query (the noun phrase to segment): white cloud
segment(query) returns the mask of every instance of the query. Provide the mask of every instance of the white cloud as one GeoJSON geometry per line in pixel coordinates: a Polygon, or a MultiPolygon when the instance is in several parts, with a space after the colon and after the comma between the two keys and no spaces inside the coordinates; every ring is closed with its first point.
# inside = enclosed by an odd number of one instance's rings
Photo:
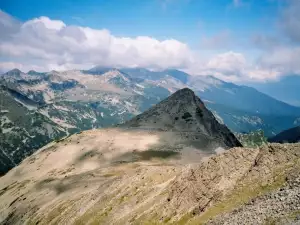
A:
{"type": "MultiPolygon", "coordinates": [[[[281,15],[276,23],[280,26],[276,33],[272,36],[268,36],[261,34],[254,37],[253,41],[256,47],[260,48],[262,50],[262,54],[257,61],[257,65],[269,72],[270,73],[262,73],[261,77],[264,79],[274,79],[283,76],[293,74],[300,74],[300,65],[299,61],[300,55],[300,13],[299,15],[300,7],[300,1],[296,0],[291,0],[286,2],[287,6],[281,11],[281,15]]],[[[253,77],[257,78],[257,75],[252,74],[253,77]]]]}
{"type": "MultiPolygon", "coordinates": [[[[191,50],[187,44],[174,39],[160,40],[146,36],[139,36],[134,38],[126,37],[117,37],[105,29],[94,29],[87,27],[66,25],[63,21],[51,19],[47,17],[36,18],[22,23],[0,10],[0,26],[1,30],[0,41],[0,71],[5,71],[17,67],[24,71],[32,69],[40,71],[77,69],[88,69],[96,65],[118,67],[142,67],[154,69],[176,68],[183,69],[196,75],[214,75],[221,79],[234,82],[259,81],[270,79],[275,79],[283,74],[295,72],[300,72],[300,67],[298,61],[300,57],[300,47],[290,47],[278,44],[277,39],[267,38],[260,36],[256,37],[257,46],[261,45],[262,55],[256,62],[252,62],[241,52],[228,51],[222,53],[207,55],[207,48],[202,52],[198,50],[191,50]]],[[[230,48],[231,36],[227,30],[214,36],[202,40],[202,44],[214,49],[230,48]]]]}
{"type": "Polygon", "coordinates": [[[53,30],[57,30],[57,31],[62,29],[67,26],[61,21],[57,20],[51,20],[47,17],[41,16],[43,17],[33,19],[26,22],[21,26],[26,29],[27,27],[31,27],[33,28],[38,27],[42,24],[46,29],[53,30]]]}
{"type": "Polygon", "coordinates": [[[226,74],[238,74],[242,72],[245,68],[246,64],[246,60],[243,54],[230,51],[231,52],[228,52],[217,55],[208,61],[207,68],[210,69],[214,69],[218,71],[221,71],[226,74]]]}
{"type": "Polygon", "coordinates": [[[57,20],[52,20],[46,17],[37,18],[27,21],[21,25],[12,23],[13,18],[1,11],[0,18],[0,24],[6,28],[7,34],[10,38],[0,38],[0,50],[1,58],[11,58],[23,64],[36,65],[47,70],[51,67],[66,69],[70,66],[75,65],[87,66],[96,65],[125,67],[134,66],[159,68],[174,67],[187,67],[193,60],[193,53],[185,43],[172,39],[165,40],[161,41],[154,38],[143,36],[139,36],[135,38],[119,37],[112,35],[109,31],[104,29],[100,30],[77,26],[68,26],[61,21],[57,20]]]}
{"type": "Polygon", "coordinates": [[[277,71],[281,74],[287,74],[285,75],[294,74],[300,74],[300,65],[299,61],[300,57],[300,47],[279,47],[281,48],[276,48],[274,51],[265,53],[261,58],[259,62],[263,67],[272,69],[273,71],[277,71]]]}
{"type": "Polygon", "coordinates": [[[277,79],[280,74],[278,68],[274,69],[270,68],[269,65],[265,66],[260,64],[254,65],[246,60],[246,57],[241,53],[231,51],[219,54],[213,56],[205,62],[198,64],[194,65],[186,71],[198,75],[212,75],[226,81],[240,83],[246,83],[249,81],[255,81],[260,82],[266,80],[272,80],[277,79]]]}

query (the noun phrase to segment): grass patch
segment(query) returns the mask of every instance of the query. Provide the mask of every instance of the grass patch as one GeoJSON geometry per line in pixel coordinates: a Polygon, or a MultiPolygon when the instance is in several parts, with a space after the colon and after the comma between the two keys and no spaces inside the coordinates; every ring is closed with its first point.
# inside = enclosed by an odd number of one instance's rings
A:
{"type": "Polygon", "coordinates": [[[277,189],[283,186],[285,182],[285,174],[279,174],[272,183],[267,185],[263,185],[259,184],[259,181],[239,187],[235,190],[234,190],[227,196],[221,201],[215,204],[211,207],[207,209],[204,213],[199,216],[194,217],[189,213],[187,216],[183,217],[185,223],[182,223],[180,219],[176,224],[190,224],[194,225],[199,224],[203,224],[209,220],[223,213],[229,212],[238,207],[248,202],[252,199],[256,197],[260,196],[277,189]],[[257,186],[253,185],[257,182],[257,186]],[[188,219],[191,220],[187,223],[188,219]]]}
{"type": "Polygon", "coordinates": [[[298,219],[296,218],[300,216],[300,210],[295,210],[297,211],[294,211],[288,215],[288,218],[293,220],[298,219]]]}
{"type": "Polygon", "coordinates": [[[273,218],[270,217],[266,219],[264,225],[276,225],[276,221],[278,221],[274,218],[273,218]]]}
{"type": "Polygon", "coordinates": [[[74,225],[86,225],[84,224],[97,225],[102,224],[107,218],[109,214],[112,210],[113,209],[112,206],[107,207],[104,211],[100,213],[95,209],[91,210],[93,211],[88,211],[85,213],[79,218],[74,222],[74,225]]]}
{"type": "Polygon", "coordinates": [[[163,151],[153,150],[149,150],[147,151],[135,152],[135,153],[139,158],[139,159],[144,161],[146,160],[150,160],[154,158],[166,159],[172,157],[176,156],[180,153],[173,151],[163,151]]]}
{"type": "Polygon", "coordinates": [[[116,173],[106,173],[108,174],[103,174],[102,176],[107,178],[119,175],[116,173]]]}
{"type": "Polygon", "coordinates": [[[162,160],[170,158],[174,158],[180,156],[180,153],[175,151],[167,150],[162,151],[158,150],[149,150],[145,151],[137,151],[125,153],[122,155],[117,157],[113,163],[117,165],[122,164],[137,162],[142,161],[150,161],[154,159],[160,159],[162,160]]]}

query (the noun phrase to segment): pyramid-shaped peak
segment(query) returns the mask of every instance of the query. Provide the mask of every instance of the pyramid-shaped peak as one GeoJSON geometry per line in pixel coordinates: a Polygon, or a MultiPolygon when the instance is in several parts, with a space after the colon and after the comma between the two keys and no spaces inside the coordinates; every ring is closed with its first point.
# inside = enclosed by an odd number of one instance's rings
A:
{"type": "Polygon", "coordinates": [[[239,142],[226,126],[219,124],[212,113],[208,110],[200,99],[192,90],[188,88],[179,90],[167,98],[156,105],[122,125],[121,127],[137,128],[144,129],[154,129],[168,131],[183,132],[197,134],[198,138],[198,141],[208,142],[212,139],[217,141],[222,147],[226,147],[242,146],[239,142]]]}
{"type": "Polygon", "coordinates": [[[192,89],[186,88],[182,88],[184,89],[181,89],[173,93],[170,97],[175,98],[181,98],[192,97],[196,96],[194,92],[195,91],[190,90],[192,89]]]}
{"type": "Polygon", "coordinates": [[[190,90],[192,89],[186,87],[186,88],[181,89],[175,92],[174,94],[177,94],[175,93],[180,94],[186,93],[187,94],[195,95],[196,94],[192,91],[194,90],[190,90]]]}
{"type": "Polygon", "coordinates": [[[171,104],[174,105],[174,103],[177,104],[181,105],[181,108],[184,105],[188,106],[191,104],[195,104],[202,107],[203,106],[203,102],[200,99],[194,92],[194,91],[188,88],[183,88],[173,93],[173,94],[163,101],[164,102],[167,104],[171,104]]]}
{"type": "Polygon", "coordinates": [[[19,74],[23,72],[17,68],[15,68],[7,72],[7,74],[19,74]]]}

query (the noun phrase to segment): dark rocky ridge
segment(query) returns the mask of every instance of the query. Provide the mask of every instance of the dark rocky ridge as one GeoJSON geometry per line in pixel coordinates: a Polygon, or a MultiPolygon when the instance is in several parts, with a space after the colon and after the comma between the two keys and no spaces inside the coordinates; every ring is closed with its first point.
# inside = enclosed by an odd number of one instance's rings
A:
{"type": "Polygon", "coordinates": [[[296,127],[283,131],[275,136],[271,138],[268,140],[269,142],[278,143],[295,143],[300,142],[300,126],[299,126],[297,127],[296,127]]]}
{"type": "Polygon", "coordinates": [[[196,137],[200,141],[206,139],[214,139],[222,147],[233,147],[242,146],[230,130],[226,126],[219,123],[211,112],[207,109],[202,101],[197,97],[193,91],[188,88],[179,90],[167,98],[143,113],[119,126],[124,127],[159,130],[166,131],[183,132],[187,132],[196,137]]]}

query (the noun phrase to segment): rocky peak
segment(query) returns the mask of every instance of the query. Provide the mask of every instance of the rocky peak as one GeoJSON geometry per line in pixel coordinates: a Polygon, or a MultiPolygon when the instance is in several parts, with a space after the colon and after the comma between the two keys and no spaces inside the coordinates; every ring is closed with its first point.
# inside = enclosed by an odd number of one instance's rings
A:
{"type": "MultiPolygon", "coordinates": [[[[191,102],[195,102],[197,97],[196,96],[194,92],[190,89],[188,88],[184,88],[177,91],[167,99],[171,100],[175,100],[180,102],[181,103],[185,104],[189,101],[191,102]]],[[[202,103],[200,99],[198,97],[198,100],[202,103]]]]}
{"type": "Polygon", "coordinates": [[[188,132],[194,135],[196,134],[196,139],[199,141],[205,141],[213,139],[213,140],[218,142],[221,147],[227,147],[242,146],[239,142],[227,127],[219,123],[211,112],[207,109],[202,101],[195,94],[190,88],[184,88],[179,90],[164,100],[143,113],[122,125],[120,126],[131,127],[136,127],[144,129],[155,129],[167,131],[184,132],[188,132]]]}
{"type": "Polygon", "coordinates": [[[7,72],[6,75],[16,75],[14,76],[18,75],[19,76],[22,72],[23,74],[23,72],[16,68],[14,69],[13,69],[7,72]]]}

